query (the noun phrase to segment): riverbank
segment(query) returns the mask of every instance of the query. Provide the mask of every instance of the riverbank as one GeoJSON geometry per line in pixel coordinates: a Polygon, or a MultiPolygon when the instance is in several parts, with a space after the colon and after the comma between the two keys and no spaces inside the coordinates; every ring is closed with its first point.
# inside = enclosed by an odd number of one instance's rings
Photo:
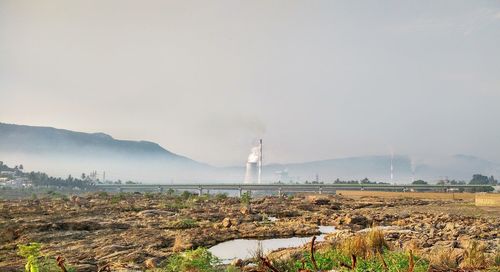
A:
{"type": "Polygon", "coordinates": [[[49,256],[64,256],[66,260],[81,271],[94,271],[105,264],[114,269],[143,269],[156,266],[174,253],[201,246],[208,247],[234,239],[305,237],[319,234],[318,225],[333,226],[345,232],[355,232],[371,226],[395,226],[399,228],[386,233],[388,241],[399,241],[403,246],[416,244],[424,252],[429,252],[437,246],[459,247],[468,240],[476,240],[484,244],[486,252],[493,253],[499,250],[499,236],[500,210],[496,207],[475,207],[472,202],[461,200],[428,200],[401,198],[362,197],[354,199],[346,196],[322,195],[299,195],[285,198],[269,197],[250,199],[233,198],[222,195],[201,197],[185,193],[176,196],[165,194],[115,194],[97,193],[81,197],[42,195],[34,199],[1,201],[0,234],[0,271],[19,270],[25,261],[16,254],[17,245],[32,242],[42,243],[42,253],[49,256]]]}

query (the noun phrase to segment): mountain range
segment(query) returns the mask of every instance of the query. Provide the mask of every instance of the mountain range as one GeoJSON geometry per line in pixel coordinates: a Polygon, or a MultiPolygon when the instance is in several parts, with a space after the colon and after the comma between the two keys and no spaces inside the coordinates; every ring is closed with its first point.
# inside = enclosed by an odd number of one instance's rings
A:
{"type": "MultiPolygon", "coordinates": [[[[77,175],[95,170],[106,173],[109,179],[117,179],[159,183],[172,182],[200,182],[205,181],[240,182],[244,179],[245,166],[223,167],[215,167],[172,152],[155,143],[147,141],[132,141],[115,139],[111,136],[103,133],[86,133],[48,127],[41,127],[0,123],[0,159],[10,164],[23,164],[26,170],[43,171],[56,176],[77,175]]],[[[393,157],[389,156],[365,156],[286,164],[268,164],[264,166],[263,179],[267,181],[313,180],[318,179],[328,182],[336,179],[347,180],[367,178],[380,181],[390,181],[390,172],[391,160],[393,166],[394,182],[407,183],[414,179],[434,180],[446,178],[461,180],[469,180],[473,174],[498,175],[500,171],[500,164],[468,155],[456,155],[414,160],[408,156],[398,155],[393,157]]]]}

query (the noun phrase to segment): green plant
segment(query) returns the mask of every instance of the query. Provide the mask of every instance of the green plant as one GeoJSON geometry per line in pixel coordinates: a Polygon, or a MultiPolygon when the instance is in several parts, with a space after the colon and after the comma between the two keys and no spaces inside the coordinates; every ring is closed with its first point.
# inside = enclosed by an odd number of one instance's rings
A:
{"type": "Polygon", "coordinates": [[[220,201],[221,200],[227,199],[228,195],[227,193],[217,193],[215,196],[216,200],[220,201]]]}
{"type": "Polygon", "coordinates": [[[98,197],[102,198],[106,198],[110,195],[106,192],[102,191],[98,193],[98,197]]]}
{"type": "Polygon", "coordinates": [[[41,243],[29,243],[29,244],[23,245],[18,245],[18,255],[25,258],[26,260],[25,271],[28,272],[40,272],[38,259],[40,256],[41,243]]]}
{"type": "Polygon", "coordinates": [[[181,195],[181,198],[185,200],[189,199],[190,198],[192,194],[188,191],[184,191],[181,195]]]}
{"type": "Polygon", "coordinates": [[[200,247],[194,250],[189,250],[182,253],[176,254],[170,257],[167,261],[165,272],[191,271],[204,272],[216,272],[221,270],[217,268],[220,264],[219,259],[214,256],[205,248],[200,247]]]}
{"type": "Polygon", "coordinates": [[[248,192],[243,193],[241,196],[241,203],[249,205],[251,200],[251,196],[250,192],[246,191],[248,192]]]}
{"type": "Polygon", "coordinates": [[[198,223],[195,221],[191,219],[182,219],[180,220],[174,221],[169,223],[167,227],[167,228],[172,229],[186,229],[198,227],[198,223]]]}
{"type": "MultiPolygon", "coordinates": [[[[40,250],[42,246],[40,243],[30,243],[25,245],[18,245],[18,255],[25,258],[26,260],[25,268],[25,272],[60,272],[61,270],[56,261],[55,258],[51,258],[46,256],[41,256],[40,250]]],[[[67,272],[76,272],[76,269],[73,267],[66,267],[67,272]]]]}
{"type": "Polygon", "coordinates": [[[172,196],[175,192],[175,190],[171,188],[169,188],[166,193],[168,196],[172,196]]]}

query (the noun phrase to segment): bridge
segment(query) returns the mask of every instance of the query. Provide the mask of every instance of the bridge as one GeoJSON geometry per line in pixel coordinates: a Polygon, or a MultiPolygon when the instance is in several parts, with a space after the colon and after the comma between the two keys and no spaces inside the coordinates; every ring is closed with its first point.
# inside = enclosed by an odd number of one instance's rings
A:
{"type": "Polygon", "coordinates": [[[155,191],[160,193],[170,189],[175,190],[193,190],[198,191],[199,196],[203,194],[204,190],[207,192],[211,190],[234,191],[238,191],[241,197],[243,191],[273,191],[281,195],[288,192],[313,192],[321,194],[326,193],[335,194],[336,190],[366,190],[389,191],[432,190],[439,190],[462,189],[472,188],[491,187],[487,185],[423,185],[401,184],[392,185],[388,184],[278,184],[242,184],[234,183],[230,184],[218,183],[181,183],[177,184],[100,184],[96,185],[97,189],[103,191],[128,192],[155,191]]]}

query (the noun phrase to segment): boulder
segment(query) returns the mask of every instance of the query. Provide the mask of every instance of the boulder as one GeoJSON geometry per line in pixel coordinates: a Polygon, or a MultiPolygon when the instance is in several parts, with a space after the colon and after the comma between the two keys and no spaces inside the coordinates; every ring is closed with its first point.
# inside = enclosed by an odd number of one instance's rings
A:
{"type": "Polygon", "coordinates": [[[369,224],[369,220],[365,216],[357,215],[354,215],[350,216],[346,216],[345,220],[344,221],[345,224],[354,225],[359,225],[365,227],[369,224]]]}
{"type": "Polygon", "coordinates": [[[223,227],[228,228],[232,226],[232,223],[230,219],[226,217],[226,218],[223,219],[222,223],[223,227]]]}

